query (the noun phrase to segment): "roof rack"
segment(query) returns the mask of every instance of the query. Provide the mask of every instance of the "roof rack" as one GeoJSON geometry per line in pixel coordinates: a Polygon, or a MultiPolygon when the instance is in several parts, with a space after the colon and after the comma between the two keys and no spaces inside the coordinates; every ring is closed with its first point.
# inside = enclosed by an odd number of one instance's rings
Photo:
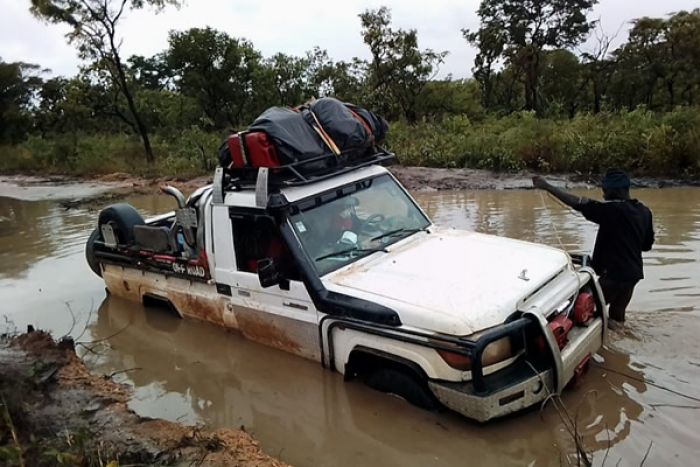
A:
{"type": "MultiPolygon", "coordinates": [[[[395,160],[396,155],[382,148],[378,148],[370,154],[361,156],[350,153],[342,153],[338,156],[330,153],[280,166],[268,168],[269,172],[269,184],[271,188],[279,189],[284,187],[301,186],[327,179],[375,164],[388,165],[395,160]]],[[[255,188],[259,168],[246,167],[244,168],[224,168],[226,179],[224,183],[224,189],[242,190],[248,188],[255,188]]]]}

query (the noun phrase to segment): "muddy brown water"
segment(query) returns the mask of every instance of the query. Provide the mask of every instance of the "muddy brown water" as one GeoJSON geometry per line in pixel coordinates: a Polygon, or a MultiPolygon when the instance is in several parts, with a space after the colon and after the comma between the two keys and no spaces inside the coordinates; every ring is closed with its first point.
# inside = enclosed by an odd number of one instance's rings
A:
{"type": "MultiPolygon", "coordinates": [[[[34,324],[59,336],[69,333],[92,350],[79,346],[89,367],[100,374],[119,372],[114,378],[135,387],[131,406],[142,415],[213,426],[243,427],[259,439],[266,452],[298,466],[413,465],[560,465],[575,461],[573,441],[553,406],[482,425],[450,413],[430,413],[324,370],[319,365],[254,343],[210,325],[176,318],[166,312],[107,297],[102,282],[88,270],[83,257],[84,242],[98,214],[90,209],[67,209],[55,200],[23,200],[0,196],[0,316],[0,329],[34,324]]],[[[700,398],[700,188],[677,188],[660,190],[638,190],[633,193],[653,209],[658,242],[645,259],[646,279],[639,285],[631,305],[628,329],[613,336],[580,387],[566,391],[562,397],[597,465],[639,465],[651,445],[645,465],[696,465],[700,450],[700,403],[661,389],[647,382],[700,398]]],[[[435,223],[562,246],[570,250],[591,250],[596,227],[535,191],[466,191],[415,194],[435,223]]],[[[141,196],[127,200],[148,215],[174,208],[171,199],[163,196],[141,196]]]]}

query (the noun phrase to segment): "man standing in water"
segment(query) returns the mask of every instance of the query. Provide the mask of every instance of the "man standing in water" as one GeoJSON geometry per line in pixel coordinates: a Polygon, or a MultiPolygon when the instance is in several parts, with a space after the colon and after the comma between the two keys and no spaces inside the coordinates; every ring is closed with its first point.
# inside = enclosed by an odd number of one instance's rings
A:
{"type": "Polygon", "coordinates": [[[576,196],[552,185],[540,176],[533,177],[533,185],[537,188],[547,191],[567,205],[583,214],[585,218],[598,224],[599,228],[592,257],[592,266],[600,278],[600,282],[606,301],[609,305],[609,328],[618,329],[623,327],[626,308],[631,299],[635,285],[643,278],[642,252],[650,250],[654,241],[654,235],[651,211],[639,201],[629,198],[630,179],[624,172],[617,170],[608,170],[602,181],[604,202],[576,196]]]}

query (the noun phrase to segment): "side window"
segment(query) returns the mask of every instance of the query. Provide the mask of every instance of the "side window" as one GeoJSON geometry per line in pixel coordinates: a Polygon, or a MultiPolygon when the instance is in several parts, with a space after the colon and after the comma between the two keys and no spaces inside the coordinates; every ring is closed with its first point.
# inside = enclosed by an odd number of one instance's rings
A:
{"type": "Polygon", "coordinates": [[[244,214],[236,214],[231,216],[233,234],[233,238],[237,269],[241,271],[255,273],[257,270],[257,260],[263,257],[261,249],[256,237],[255,218],[257,216],[244,214]]]}
{"type": "Polygon", "coordinates": [[[257,274],[257,261],[264,258],[270,258],[274,259],[283,275],[289,280],[299,280],[298,271],[282,239],[278,228],[270,217],[264,215],[250,214],[235,214],[231,215],[236,264],[239,271],[257,274]]]}

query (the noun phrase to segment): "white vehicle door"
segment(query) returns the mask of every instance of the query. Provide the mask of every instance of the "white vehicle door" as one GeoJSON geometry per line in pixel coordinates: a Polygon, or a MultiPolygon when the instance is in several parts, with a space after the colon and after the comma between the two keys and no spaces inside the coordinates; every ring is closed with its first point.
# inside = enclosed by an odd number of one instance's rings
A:
{"type": "Polygon", "coordinates": [[[230,303],[225,314],[227,325],[237,328],[249,339],[309,358],[320,361],[320,352],[318,332],[318,313],[305,287],[272,219],[261,210],[246,208],[233,208],[226,206],[215,206],[214,211],[216,272],[218,292],[230,296],[230,303]],[[278,266],[284,279],[282,283],[266,288],[261,288],[257,272],[257,261],[266,258],[272,258],[278,266]]]}

